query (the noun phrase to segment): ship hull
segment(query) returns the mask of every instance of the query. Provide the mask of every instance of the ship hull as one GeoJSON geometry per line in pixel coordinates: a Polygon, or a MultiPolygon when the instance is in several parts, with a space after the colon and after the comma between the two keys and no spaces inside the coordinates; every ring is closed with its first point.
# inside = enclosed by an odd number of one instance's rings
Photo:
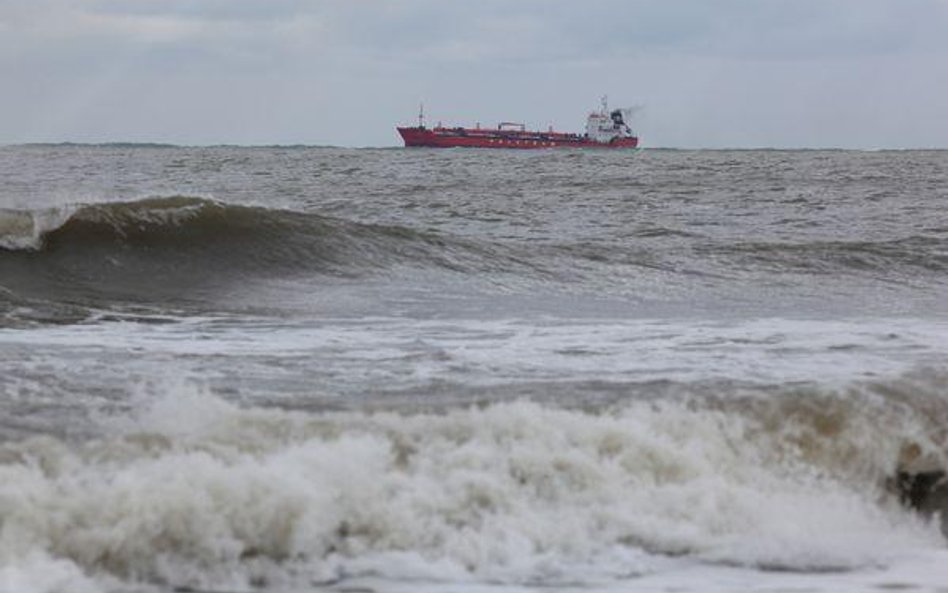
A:
{"type": "Polygon", "coordinates": [[[579,135],[556,132],[537,132],[459,128],[443,128],[399,127],[397,129],[407,147],[453,148],[458,147],[506,149],[579,148],[598,148],[602,149],[635,148],[639,145],[637,137],[619,137],[608,143],[598,142],[579,135]]]}

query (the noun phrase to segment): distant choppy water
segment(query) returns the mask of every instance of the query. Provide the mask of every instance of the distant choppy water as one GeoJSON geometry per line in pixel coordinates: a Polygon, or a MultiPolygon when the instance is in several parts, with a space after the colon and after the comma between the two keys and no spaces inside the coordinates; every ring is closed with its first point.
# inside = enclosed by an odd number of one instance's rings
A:
{"type": "Polygon", "coordinates": [[[0,591],[252,590],[519,591],[537,587],[607,591],[864,590],[896,587],[935,591],[948,585],[948,552],[937,522],[900,506],[890,481],[899,469],[945,467],[948,437],[948,152],[746,151],[476,151],[34,146],[0,148],[0,591]]]}

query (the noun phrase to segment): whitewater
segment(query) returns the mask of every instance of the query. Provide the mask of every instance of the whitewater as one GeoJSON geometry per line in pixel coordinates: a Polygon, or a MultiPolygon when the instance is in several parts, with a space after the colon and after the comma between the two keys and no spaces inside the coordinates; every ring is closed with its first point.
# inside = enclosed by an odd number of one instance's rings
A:
{"type": "Polygon", "coordinates": [[[0,146],[0,592],[267,592],[788,591],[948,591],[948,222],[948,151],[500,151],[107,145],[0,146]]]}

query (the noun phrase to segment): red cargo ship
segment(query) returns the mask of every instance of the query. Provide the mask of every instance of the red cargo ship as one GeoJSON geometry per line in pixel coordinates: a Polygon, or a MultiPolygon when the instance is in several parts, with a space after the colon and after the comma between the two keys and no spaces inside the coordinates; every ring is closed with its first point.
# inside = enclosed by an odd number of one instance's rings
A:
{"type": "Polygon", "coordinates": [[[610,111],[604,96],[601,111],[588,114],[585,134],[557,132],[551,128],[547,131],[528,131],[522,123],[502,122],[495,128],[484,128],[444,127],[440,125],[430,129],[425,127],[423,110],[419,112],[419,124],[414,127],[396,127],[407,147],[436,147],[440,148],[461,147],[529,149],[566,147],[581,148],[637,148],[639,139],[625,122],[631,114],[631,109],[617,109],[610,111]]]}

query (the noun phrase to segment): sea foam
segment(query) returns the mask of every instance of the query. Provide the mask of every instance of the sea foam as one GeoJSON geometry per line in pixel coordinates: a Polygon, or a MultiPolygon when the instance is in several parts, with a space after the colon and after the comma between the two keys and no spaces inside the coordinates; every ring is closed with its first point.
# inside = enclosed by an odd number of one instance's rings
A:
{"type": "MultiPolygon", "coordinates": [[[[896,505],[877,478],[895,464],[894,438],[872,439],[877,427],[867,418],[855,418],[833,434],[855,471],[832,471],[846,465],[828,448],[815,457],[798,433],[814,430],[788,417],[785,426],[772,426],[760,418],[673,402],[633,404],[594,412],[515,402],[438,413],[346,412],[308,414],[259,408],[243,409],[196,390],[178,389],[131,418],[112,419],[107,436],[75,444],[43,436],[2,446],[0,472],[0,561],[5,578],[38,591],[77,590],[114,581],[209,588],[288,587],[369,576],[396,579],[558,584],[653,575],[670,556],[706,564],[802,571],[851,570],[888,565],[909,551],[940,547],[937,528],[896,505]]],[[[887,430],[911,432],[911,422],[887,430]]]]}
{"type": "Polygon", "coordinates": [[[76,207],[70,206],[61,206],[43,209],[29,210],[0,209],[0,249],[11,250],[37,250],[42,247],[44,235],[60,227],[74,214],[76,207]]]}

